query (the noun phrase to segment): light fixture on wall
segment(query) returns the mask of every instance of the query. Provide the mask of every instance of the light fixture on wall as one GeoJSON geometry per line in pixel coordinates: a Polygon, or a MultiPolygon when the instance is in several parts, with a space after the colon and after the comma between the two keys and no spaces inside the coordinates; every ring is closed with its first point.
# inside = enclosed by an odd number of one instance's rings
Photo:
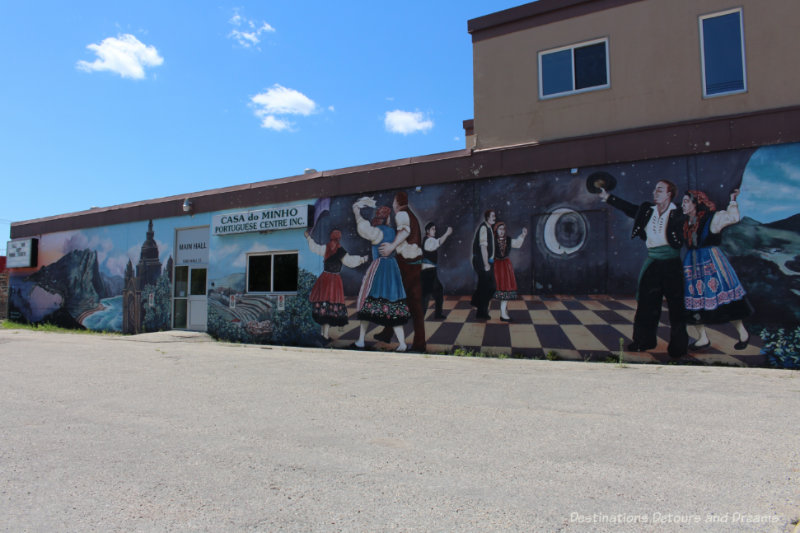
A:
{"type": "Polygon", "coordinates": [[[187,198],[186,198],[183,203],[182,210],[183,208],[183,212],[187,213],[191,213],[193,206],[191,199],[187,198]]]}

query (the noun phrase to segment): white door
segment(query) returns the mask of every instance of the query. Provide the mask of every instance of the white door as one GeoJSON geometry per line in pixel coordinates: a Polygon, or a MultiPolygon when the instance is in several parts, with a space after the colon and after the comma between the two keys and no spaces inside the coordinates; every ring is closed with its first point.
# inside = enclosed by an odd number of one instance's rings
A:
{"type": "Polygon", "coordinates": [[[175,277],[173,303],[173,329],[185,329],[197,331],[207,331],[207,269],[203,267],[175,266],[175,277]]]}
{"type": "Polygon", "coordinates": [[[207,296],[207,268],[190,268],[190,278],[188,304],[188,329],[196,331],[206,331],[207,327],[207,311],[208,307],[207,296]]]}

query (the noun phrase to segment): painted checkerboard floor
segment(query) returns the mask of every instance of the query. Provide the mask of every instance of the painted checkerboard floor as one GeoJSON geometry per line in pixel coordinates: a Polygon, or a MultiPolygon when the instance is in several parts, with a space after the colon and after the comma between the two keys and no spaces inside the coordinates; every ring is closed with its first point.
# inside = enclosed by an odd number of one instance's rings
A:
{"type": "MultiPolygon", "coordinates": [[[[427,351],[431,353],[450,352],[455,347],[462,347],[468,350],[533,358],[540,358],[553,351],[559,359],[605,361],[609,356],[618,357],[621,339],[625,348],[631,341],[632,325],[636,304],[633,299],[598,296],[525,296],[508,304],[509,314],[514,322],[507,323],[500,320],[499,303],[494,300],[490,309],[491,321],[477,320],[468,295],[447,297],[444,302],[445,320],[434,320],[432,305],[426,314],[427,351]]],[[[730,365],[760,365],[762,361],[759,338],[751,334],[751,344],[744,350],[735,350],[733,346],[738,340],[734,328],[728,324],[709,328],[710,348],[700,353],[691,353],[683,358],[684,362],[720,363],[730,365]]],[[[653,351],[638,353],[624,351],[624,360],[631,362],[669,362],[667,343],[669,332],[667,311],[664,307],[659,328],[659,343],[653,351]]],[[[356,317],[354,298],[346,301],[350,314],[350,324],[339,328],[331,328],[332,347],[347,348],[358,338],[359,322],[356,317]]],[[[381,330],[371,323],[366,336],[366,349],[391,350],[397,344],[385,344],[373,338],[381,330]]],[[[411,344],[413,328],[410,322],[405,327],[407,344],[411,344]]],[[[689,326],[690,339],[694,333],[694,328],[689,326]]]]}

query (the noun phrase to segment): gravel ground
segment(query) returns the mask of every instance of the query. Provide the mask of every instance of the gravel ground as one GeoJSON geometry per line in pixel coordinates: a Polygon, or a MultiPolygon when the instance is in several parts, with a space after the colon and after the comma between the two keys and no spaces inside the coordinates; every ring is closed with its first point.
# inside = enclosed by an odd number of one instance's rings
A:
{"type": "Polygon", "coordinates": [[[792,532],[800,515],[800,446],[797,424],[800,411],[800,372],[716,367],[593,364],[216,344],[203,334],[172,332],[125,337],[0,330],[0,531],[627,531],[792,532]]]}

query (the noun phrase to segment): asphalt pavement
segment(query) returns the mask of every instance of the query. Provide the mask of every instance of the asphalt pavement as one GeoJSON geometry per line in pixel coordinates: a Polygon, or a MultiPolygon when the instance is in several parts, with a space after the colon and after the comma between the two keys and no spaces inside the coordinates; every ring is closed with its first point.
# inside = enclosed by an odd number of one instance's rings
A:
{"type": "Polygon", "coordinates": [[[133,336],[107,336],[0,330],[0,531],[588,531],[792,532],[800,515],[800,371],[743,368],[539,361],[238,345],[215,342],[203,334],[171,332],[133,336]]]}

